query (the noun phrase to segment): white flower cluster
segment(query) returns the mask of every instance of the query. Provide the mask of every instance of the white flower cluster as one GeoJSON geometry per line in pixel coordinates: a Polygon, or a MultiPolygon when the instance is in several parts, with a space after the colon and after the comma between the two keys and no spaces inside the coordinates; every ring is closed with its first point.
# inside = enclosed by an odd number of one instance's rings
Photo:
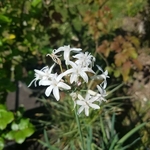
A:
{"type": "Polygon", "coordinates": [[[37,86],[37,80],[39,86],[46,86],[45,94],[47,97],[51,95],[52,92],[54,94],[53,95],[58,102],[60,98],[60,94],[59,91],[62,90],[71,90],[75,92],[71,92],[70,97],[71,95],[73,102],[74,100],[74,107],[79,104],[80,108],[78,110],[78,114],[80,114],[83,110],[85,111],[85,115],[88,116],[89,114],[89,109],[90,107],[94,109],[99,109],[100,107],[97,103],[97,102],[101,103],[102,101],[106,101],[105,96],[106,98],[106,91],[105,89],[107,85],[107,80],[105,79],[109,78],[107,70],[104,73],[101,67],[97,65],[97,68],[101,71],[101,75],[96,75],[96,74],[92,69],[93,65],[94,67],[95,57],[93,56],[87,52],[83,53],[80,48],[70,48],[70,46],[64,46],[54,50],[51,54],[47,54],[53,59],[54,63],[51,67],[46,66],[40,70],[35,69],[35,79],[33,79],[29,85],[30,87],[33,82],[34,82],[35,86],[37,86]],[[97,79],[102,81],[100,85],[97,85],[97,92],[95,92],[89,89],[88,88],[85,95],[85,99],[81,94],[83,89],[82,90],[82,85],[89,85],[84,83],[89,83],[89,79],[93,80],[97,79]],[[56,64],[60,66],[61,73],[57,74],[59,73],[53,71],[56,64]],[[67,69],[63,70],[65,69],[62,67],[62,61],[65,61],[65,64],[67,69]],[[61,60],[57,54],[60,54],[63,53],[63,57],[61,62],[61,60]],[[77,53],[73,56],[72,57],[72,52],[77,53]],[[89,73],[92,74],[92,77],[89,77],[89,73]]]}

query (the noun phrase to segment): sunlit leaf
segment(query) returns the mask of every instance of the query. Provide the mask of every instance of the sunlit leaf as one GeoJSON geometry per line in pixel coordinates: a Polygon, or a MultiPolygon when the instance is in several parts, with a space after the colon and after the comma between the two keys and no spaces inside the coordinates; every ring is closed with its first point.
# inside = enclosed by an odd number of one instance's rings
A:
{"type": "Polygon", "coordinates": [[[31,4],[34,8],[35,7],[43,1],[39,0],[33,0],[31,4]]]}
{"type": "Polygon", "coordinates": [[[0,137],[0,150],[4,150],[3,149],[5,145],[4,144],[4,139],[0,137]]]}
{"type": "Polygon", "coordinates": [[[11,19],[8,17],[2,14],[0,14],[0,22],[9,23],[11,22],[11,19]]]}
{"type": "Polygon", "coordinates": [[[13,113],[5,109],[4,110],[1,106],[0,111],[0,130],[1,130],[5,129],[7,125],[13,121],[14,117],[13,113]]]}
{"type": "Polygon", "coordinates": [[[134,59],[136,59],[138,55],[135,49],[136,48],[130,47],[132,48],[128,49],[129,56],[134,59]]]}

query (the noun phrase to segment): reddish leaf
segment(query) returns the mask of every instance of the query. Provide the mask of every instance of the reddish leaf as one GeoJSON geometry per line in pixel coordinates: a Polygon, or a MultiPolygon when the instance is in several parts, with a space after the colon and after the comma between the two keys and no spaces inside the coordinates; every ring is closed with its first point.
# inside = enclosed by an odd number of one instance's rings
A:
{"type": "Polygon", "coordinates": [[[143,66],[141,62],[137,59],[134,59],[132,60],[135,66],[140,70],[142,70],[143,66]]]}
{"type": "Polygon", "coordinates": [[[131,63],[132,62],[128,61],[124,63],[122,67],[122,72],[123,80],[126,81],[128,80],[130,71],[131,69],[131,63]]]}
{"type": "Polygon", "coordinates": [[[114,58],[115,58],[115,62],[116,66],[120,67],[123,63],[127,60],[128,56],[122,53],[117,53],[119,54],[116,54],[114,58]]]}

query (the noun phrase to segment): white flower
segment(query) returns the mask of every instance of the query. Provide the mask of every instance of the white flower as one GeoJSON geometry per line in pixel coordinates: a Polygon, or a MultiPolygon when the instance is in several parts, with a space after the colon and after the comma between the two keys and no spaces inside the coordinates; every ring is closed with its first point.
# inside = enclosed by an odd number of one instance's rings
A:
{"type": "Polygon", "coordinates": [[[106,88],[107,84],[107,78],[109,78],[107,69],[104,73],[101,67],[97,65],[96,65],[98,68],[102,73],[101,75],[96,75],[92,77],[92,79],[103,80],[103,82],[101,84],[104,90],[106,88]]]}
{"type": "Polygon", "coordinates": [[[66,46],[61,47],[56,50],[55,49],[53,53],[55,54],[58,53],[62,51],[64,51],[64,59],[67,66],[70,59],[70,53],[71,51],[76,52],[78,52],[82,50],[83,49],[77,48],[70,48],[70,45],[66,46]]]}
{"type": "Polygon", "coordinates": [[[101,103],[102,101],[106,101],[105,97],[107,96],[106,91],[107,90],[105,90],[101,87],[97,85],[97,86],[99,93],[98,93],[91,90],[86,91],[91,95],[95,97],[95,101],[97,101],[101,103]]]}
{"type": "Polygon", "coordinates": [[[34,81],[35,88],[37,86],[36,82],[39,80],[40,80],[39,83],[40,86],[42,84],[40,83],[44,80],[46,80],[50,78],[51,76],[52,78],[52,74],[51,73],[53,68],[55,64],[53,64],[50,68],[47,66],[43,68],[40,70],[34,69],[35,73],[35,80],[34,78],[28,86],[29,88],[34,81]]]}
{"type": "Polygon", "coordinates": [[[97,84],[97,88],[99,92],[99,94],[97,94],[98,98],[97,102],[98,100],[101,104],[102,101],[106,101],[105,97],[107,96],[105,88],[104,90],[103,87],[102,87],[98,85],[97,84]]]}
{"type": "Polygon", "coordinates": [[[43,80],[41,84],[41,85],[48,86],[45,92],[45,94],[47,97],[50,96],[50,95],[53,90],[53,94],[57,101],[60,99],[59,88],[60,90],[64,89],[67,90],[71,89],[71,87],[62,81],[63,74],[57,75],[57,73],[55,74],[54,75],[51,79],[52,80],[43,80]]]}
{"type": "Polygon", "coordinates": [[[88,81],[88,74],[87,76],[86,72],[96,73],[90,68],[86,67],[82,67],[82,66],[75,63],[71,61],[69,61],[69,63],[72,67],[72,68],[67,70],[63,73],[64,75],[71,74],[70,79],[70,83],[72,84],[74,82],[78,82],[78,79],[80,75],[87,84],[88,81]]]}
{"type": "Polygon", "coordinates": [[[86,53],[81,53],[77,54],[74,56],[72,57],[79,59],[74,62],[77,64],[79,64],[84,67],[88,67],[92,68],[92,66],[93,66],[95,61],[95,57],[90,54],[91,53],[85,52],[86,53]]]}
{"type": "Polygon", "coordinates": [[[78,111],[78,115],[79,114],[84,110],[85,110],[85,115],[88,116],[89,116],[89,109],[90,107],[94,109],[100,109],[100,108],[97,104],[93,104],[93,102],[95,102],[97,98],[96,97],[92,97],[89,93],[87,93],[85,99],[79,94],[78,95],[78,100],[75,101],[77,105],[80,105],[81,106],[78,111]]]}

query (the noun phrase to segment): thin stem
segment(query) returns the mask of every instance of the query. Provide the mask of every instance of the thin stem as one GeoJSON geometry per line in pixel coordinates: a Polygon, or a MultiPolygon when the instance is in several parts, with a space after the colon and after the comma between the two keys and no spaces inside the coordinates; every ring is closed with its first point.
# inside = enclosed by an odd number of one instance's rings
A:
{"type": "Polygon", "coordinates": [[[82,144],[82,150],[85,150],[84,145],[83,134],[82,136],[81,126],[80,122],[79,117],[77,114],[77,108],[75,108],[75,109],[74,113],[75,111],[76,121],[78,126],[78,130],[80,135],[80,137],[82,144]]]}

